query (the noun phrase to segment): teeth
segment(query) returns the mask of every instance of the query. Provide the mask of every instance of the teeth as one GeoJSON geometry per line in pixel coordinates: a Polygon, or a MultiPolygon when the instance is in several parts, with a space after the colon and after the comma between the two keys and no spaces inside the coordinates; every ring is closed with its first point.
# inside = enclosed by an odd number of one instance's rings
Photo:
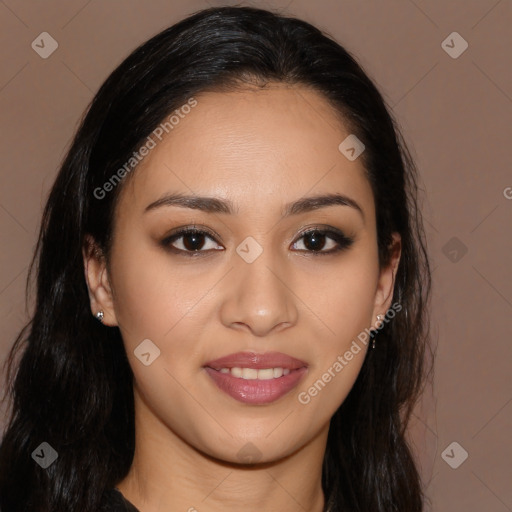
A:
{"type": "Polygon", "coordinates": [[[242,376],[243,372],[241,368],[237,367],[235,367],[231,369],[231,374],[234,376],[238,378],[242,378],[242,376]]]}
{"type": "Polygon", "coordinates": [[[259,370],[250,368],[244,368],[241,370],[241,374],[242,378],[248,380],[257,379],[259,375],[259,370]]]}
{"type": "Polygon", "coordinates": [[[282,367],[263,369],[232,367],[234,368],[221,368],[220,371],[222,373],[229,373],[233,376],[238,378],[242,378],[248,380],[270,380],[275,378],[279,378],[290,373],[290,369],[283,369],[282,367]]]}

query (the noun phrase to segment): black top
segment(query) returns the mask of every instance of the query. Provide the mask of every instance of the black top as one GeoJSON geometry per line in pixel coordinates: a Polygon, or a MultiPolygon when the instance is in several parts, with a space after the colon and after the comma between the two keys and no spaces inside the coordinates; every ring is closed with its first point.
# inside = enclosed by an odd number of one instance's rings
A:
{"type": "Polygon", "coordinates": [[[104,492],[103,499],[100,510],[99,512],[140,512],[133,504],[128,501],[118,489],[114,488],[104,492]]]}
{"type": "MultiPolygon", "coordinates": [[[[103,496],[103,500],[99,512],[140,512],[132,503],[128,501],[118,489],[114,488],[105,492],[103,496]]],[[[330,511],[333,504],[332,497],[327,505],[325,510],[330,511]]]]}

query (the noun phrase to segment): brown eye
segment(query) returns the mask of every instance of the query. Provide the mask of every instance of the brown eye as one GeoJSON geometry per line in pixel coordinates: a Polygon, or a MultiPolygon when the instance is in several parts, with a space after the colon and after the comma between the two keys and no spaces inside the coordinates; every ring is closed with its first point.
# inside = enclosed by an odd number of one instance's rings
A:
{"type": "Polygon", "coordinates": [[[173,251],[186,253],[187,252],[196,253],[209,251],[215,249],[211,247],[204,250],[206,243],[206,239],[213,240],[212,236],[207,232],[196,229],[183,229],[167,238],[162,242],[165,246],[169,246],[173,251]],[[179,241],[180,247],[176,247],[174,244],[179,241]]]}
{"type": "Polygon", "coordinates": [[[302,234],[300,239],[304,239],[303,244],[306,252],[309,252],[315,255],[332,254],[348,247],[353,244],[353,239],[346,236],[340,231],[313,229],[302,234]],[[321,250],[327,245],[329,246],[329,250],[321,250]],[[329,244],[328,240],[332,241],[329,244]]]}

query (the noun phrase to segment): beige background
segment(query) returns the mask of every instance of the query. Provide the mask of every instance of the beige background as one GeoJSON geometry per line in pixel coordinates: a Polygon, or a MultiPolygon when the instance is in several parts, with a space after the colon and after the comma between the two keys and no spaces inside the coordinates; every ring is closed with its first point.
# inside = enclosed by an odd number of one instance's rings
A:
{"type": "MultiPolygon", "coordinates": [[[[508,0],[430,0],[334,1],[277,0],[273,2],[251,2],[256,6],[278,8],[320,26],[354,54],[380,89],[401,124],[421,173],[428,241],[434,269],[432,332],[439,345],[433,394],[428,393],[415,414],[413,433],[432,510],[443,512],[503,512],[512,510],[511,460],[512,392],[510,381],[512,291],[511,262],[512,178],[510,163],[512,104],[512,2],[508,0]],[[454,440],[468,452],[468,458],[455,470],[441,456],[454,440]],[[470,46],[457,58],[452,58],[442,47],[462,48],[451,35],[455,30],[470,46]]],[[[124,57],[141,42],[195,10],[212,5],[230,5],[214,1],[58,0],[32,2],[25,0],[0,0],[0,110],[1,114],[0,227],[0,354],[2,362],[26,316],[23,293],[26,275],[46,195],[83,110],[105,78],[124,57]],[[47,59],[41,58],[30,46],[42,32],[48,32],[58,43],[58,49],[47,59]]],[[[456,447],[446,460],[455,461],[460,457],[460,448],[456,447]]]]}

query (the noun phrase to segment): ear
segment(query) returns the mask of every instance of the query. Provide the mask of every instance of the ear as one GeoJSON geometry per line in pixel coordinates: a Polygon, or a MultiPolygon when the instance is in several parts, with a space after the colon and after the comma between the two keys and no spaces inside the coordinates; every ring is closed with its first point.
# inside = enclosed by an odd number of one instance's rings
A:
{"type": "Polygon", "coordinates": [[[395,279],[401,255],[401,237],[399,233],[392,233],[393,241],[391,242],[390,257],[387,266],[381,269],[377,286],[372,320],[372,325],[377,323],[376,319],[377,315],[385,315],[389,308],[390,308],[394,289],[395,279]]]}
{"type": "Polygon", "coordinates": [[[84,244],[82,250],[83,257],[85,278],[88,289],[91,311],[94,316],[100,311],[104,311],[103,324],[110,326],[117,326],[117,320],[115,314],[112,290],[109,279],[106,261],[102,251],[94,240],[90,235],[86,235],[84,244]]]}

